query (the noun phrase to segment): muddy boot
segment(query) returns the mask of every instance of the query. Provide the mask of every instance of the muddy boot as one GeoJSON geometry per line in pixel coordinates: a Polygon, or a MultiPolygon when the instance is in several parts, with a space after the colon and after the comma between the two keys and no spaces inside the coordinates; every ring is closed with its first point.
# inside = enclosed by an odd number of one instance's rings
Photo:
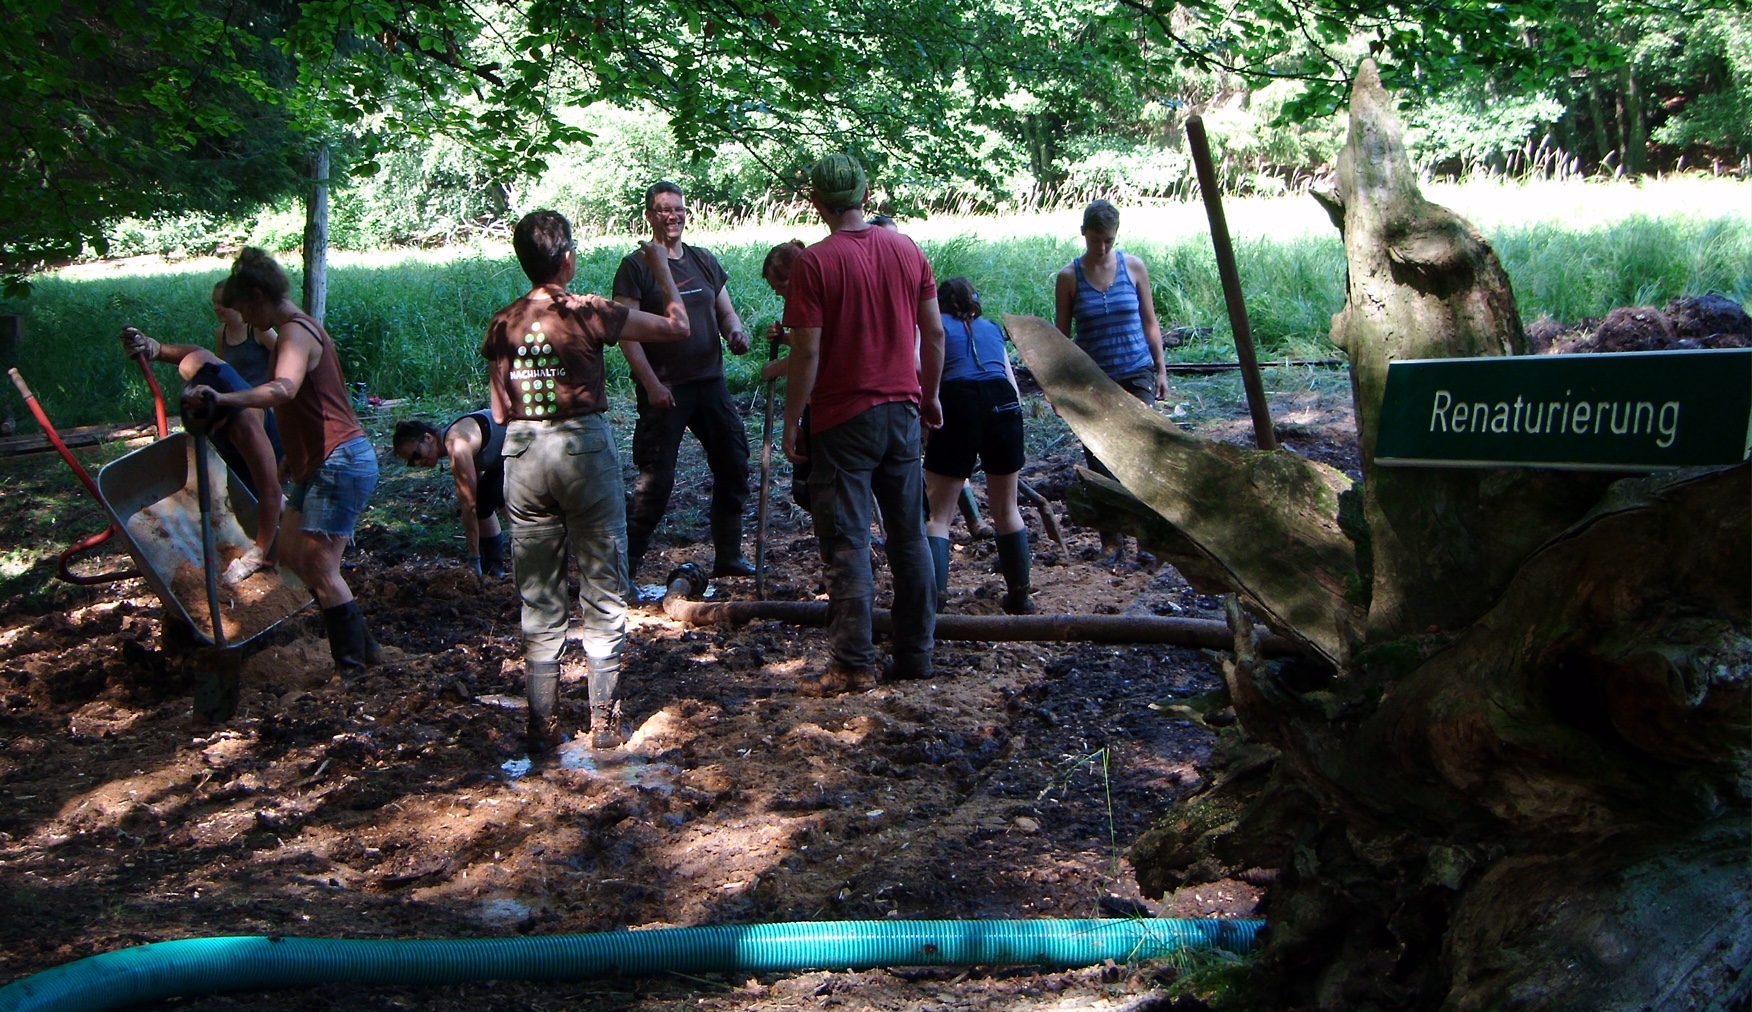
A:
{"type": "Polygon", "coordinates": [[[950,542],[947,538],[927,536],[926,540],[933,566],[936,592],[936,609],[940,614],[946,605],[950,550],[950,542]]]}
{"type": "Polygon", "coordinates": [[[558,698],[560,665],[557,661],[526,661],[526,694],[528,702],[527,743],[529,755],[533,757],[548,754],[565,741],[555,712],[558,698]]]}
{"type": "Polygon", "coordinates": [[[798,690],[800,695],[815,698],[826,698],[850,692],[861,692],[876,688],[882,679],[875,667],[847,667],[836,661],[830,661],[825,670],[817,674],[806,676],[800,680],[798,690]]]}
{"type": "Polygon", "coordinates": [[[589,695],[591,706],[590,738],[592,747],[598,749],[614,749],[624,744],[626,740],[620,725],[621,713],[618,698],[618,684],[620,669],[620,657],[587,657],[589,695]]]}
{"type": "Polygon", "coordinates": [[[607,704],[591,704],[590,744],[594,750],[609,750],[618,749],[627,742],[622,730],[620,705],[618,700],[607,704]]]}
{"type": "Polygon", "coordinates": [[[368,633],[356,600],[350,600],[342,604],[322,609],[321,615],[337,672],[345,679],[350,679],[363,672],[368,663],[368,633]]]}
{"type": "Polygon", "coordinates": [[[1034,614],[1037,609],[1031,597],[1031,551],[1027,529],[1022,529],[1011,533],[998,535],[996,539],[999,559],[999,567],[1007,587],[1002,604],[1005,613],[1015,615],[1034,614]]]}
{"type": "Polygon", "coordinates": [[[501,578],[507,576],[506,559],[508,532],[502,531],[497,535],[480,541],[482,571],[486,575],[501,578]]]}
{"type": "Polygon", "coordinates": [[[357,618],[357,625],[365,645],[364,660],[367,667],[377,666],[383,662],[383,649],[369,628],[361,611],[357,618]]]}

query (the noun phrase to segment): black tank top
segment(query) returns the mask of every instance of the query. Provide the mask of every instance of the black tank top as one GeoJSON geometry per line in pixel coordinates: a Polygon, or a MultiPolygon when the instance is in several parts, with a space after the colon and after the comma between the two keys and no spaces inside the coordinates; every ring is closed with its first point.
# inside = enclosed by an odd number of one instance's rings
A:
{"type": "Polygon", "coordinates": [[[445,430],[445,437],[458,424],[471,419],[475,421],[483,435],[482,444],[472,457],[477,474],[486,472],[500,461],[507,427],[494,421],[490,408],[484,408],[460,417],[453,421],[445,430]]]}

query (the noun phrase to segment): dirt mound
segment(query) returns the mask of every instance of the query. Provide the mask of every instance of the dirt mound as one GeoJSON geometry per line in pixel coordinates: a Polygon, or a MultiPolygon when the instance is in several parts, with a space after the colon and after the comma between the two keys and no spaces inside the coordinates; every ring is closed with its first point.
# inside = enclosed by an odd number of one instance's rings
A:
{"type": "Polygon", "coordinates": [[[1672,300],[1664,310],[1654,307],[1632,307],[1615,309],[1591,331],[1582,328],[1566,329],[1546,318],[1526,328],[1535,351],[1546,350],[1559,354],[1613,352],[1680,350],[1715,348],[1746,348],[1752,333],[1752,319],[1738,303],[1719,295],[1672,300]]]}

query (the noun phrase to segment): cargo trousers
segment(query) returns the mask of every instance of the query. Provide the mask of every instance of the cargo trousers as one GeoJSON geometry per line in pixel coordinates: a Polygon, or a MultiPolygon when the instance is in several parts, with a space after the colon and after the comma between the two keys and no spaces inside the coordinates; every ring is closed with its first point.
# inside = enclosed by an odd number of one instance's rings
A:
{"type": "Polygon", "coordinates": [[[593,679],[612,670],[616,682],[626,634],[627,591],[625,489],[612,432],[603,414],[594,414],[552,421],[513,420],[508,426],[504,447],[504,493],[511,524],[513,562],[522,604],[521,622],[526,661],[558,661],[564,646],[568,621],[566,586],[568,548],[576,557],[580,568],[583,645],[593,679]]]}
{"type": "Polygon", "coordinates": [[[886,552],[893,578],[893,675],[900,678],[923,678],[931,675],[935,620],[935,576],[924,534],[924,500],[920,420],[917,405],[902,401],[879,404],[829,429],[809,433],[810,505],[826,575],[829,597],[828,637],[834,663],[846,670],[870,669],[877,663],[871,627],[875,592],[870,554],[872,506],[879,507],[886,535],[886,552]]]}

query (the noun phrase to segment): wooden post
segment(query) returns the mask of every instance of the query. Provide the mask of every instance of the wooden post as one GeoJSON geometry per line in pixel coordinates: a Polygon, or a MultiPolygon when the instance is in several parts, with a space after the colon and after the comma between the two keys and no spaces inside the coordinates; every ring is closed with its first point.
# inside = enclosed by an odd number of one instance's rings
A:
{"type": "Polygon", "coordinates": [[[303,279],[303,301],[305,312],[318,321],[322,322],[326,309],[328,226],[328,182],[330,159],[329,146],[325,143],[318,146],[310,158],[312,188],[307,201],[307,215],[303,247],[304,274],[303,279]]]}
{"type": "Polygon", "coordinates": [[[1200,116],[1194,115],[1189,118],[1186,128],[1203,198],[1210,224],[1214,250],[1244,381],[1244,386],[1256,435],[1256,443],[1261,450],[1273,450],[1278,446],[1263,388],[1233,251],[1220,198],[1220,192],[1206,134],[1200,116]]]}

